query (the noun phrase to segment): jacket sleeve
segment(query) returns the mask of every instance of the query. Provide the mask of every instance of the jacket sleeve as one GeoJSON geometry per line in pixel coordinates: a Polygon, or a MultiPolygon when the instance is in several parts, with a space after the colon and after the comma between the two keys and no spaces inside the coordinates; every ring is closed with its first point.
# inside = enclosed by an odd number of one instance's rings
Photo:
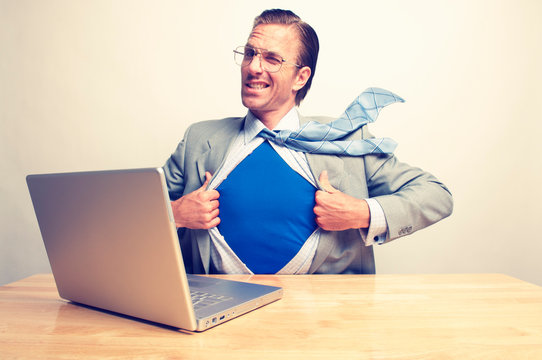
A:
{"type": "Polygon", "coordinates": [[[369,196],[377,201],[381,206],[384,212],[388,226],[387,242],[419,230],[437,222],[451,215],[453,208],[453,201],[451,193],[446,186],[431,174],[420,169],[401,162],[393,155],[369,155],[364,158],[369,196]]]}
{"type": "Polygon", "coordinates": [[[191,127],[189,127],[186,132],[182,140],[181,140],[173,154],[168,159],[163,167],[169,195],[172,201],[179,199],[183,195],[186,183],[185,176],[185,162],[186,144],[186,140],[189,134],[191,127]]]}

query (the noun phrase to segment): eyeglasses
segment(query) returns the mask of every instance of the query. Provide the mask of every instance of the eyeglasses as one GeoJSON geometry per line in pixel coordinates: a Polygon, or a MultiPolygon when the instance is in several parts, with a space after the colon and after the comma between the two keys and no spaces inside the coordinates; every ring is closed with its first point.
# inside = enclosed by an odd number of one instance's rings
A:
{"type": "Polygon", "coordinates": [[[301,68],[302,66],[285,60],[279,55],[271,51],[263,49],[255,48],[248,46],[238,46],[234,51],[234,59],[237,64],[242,67],[248,66],[257,55],[260,55],[260,62],[263,69],[264,70],[271,73],[278,72],[281,68],[284,63],[292,65],[301,68]]]}

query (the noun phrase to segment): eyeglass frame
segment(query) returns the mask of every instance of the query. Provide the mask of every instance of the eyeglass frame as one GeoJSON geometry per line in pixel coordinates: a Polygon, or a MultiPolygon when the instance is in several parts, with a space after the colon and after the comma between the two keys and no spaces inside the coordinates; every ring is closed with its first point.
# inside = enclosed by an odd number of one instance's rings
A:
{"type": "Polygon", "coordinates": [[[283,64],[289,64],[295,66],[300,69],[305,66],[285,60],[281,55],[280,55],[272,51],[265,49],[253,47],[248,45],[240,46],[233,50],[235,63],[241,67],[245,67],[250,65],[256,56],[260,55],[260,63],[264,71],[271,73],[275,73],[281,70],[283,64]],[[271,53],[277,56],[280,60],[279,66],[277,70],[271,71],[265,68],[264,64],[268,63],[262,60],[262,55],[264,52],[271,53]],[[240,51],[241,48],[243,50],[247,48],[254,50],[255,55],[245,64],[243,65],[244,60],[246,56],[245,51],[240,51]],[[240,55],[244,57],[243,58],[240,65],[236,60],[236,55],[240,55]]]}

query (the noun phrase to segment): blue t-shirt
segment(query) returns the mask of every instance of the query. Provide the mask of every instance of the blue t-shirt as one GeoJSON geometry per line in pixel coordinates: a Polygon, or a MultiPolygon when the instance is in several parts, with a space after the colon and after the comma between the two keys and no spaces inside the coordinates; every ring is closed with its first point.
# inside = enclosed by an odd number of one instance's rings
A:
{"type": "Polygon", "coordinates": [[[307,239],[317,227],[313,210],[315,203],[314,197],[316,188],[291,168],[276,152],[268,142],[265,141],[242,161],[217,188],[220,194],[219,205],[221,223],[218,228],[230,247],[253,273],[276,273],[294,257],[307,239]]]}

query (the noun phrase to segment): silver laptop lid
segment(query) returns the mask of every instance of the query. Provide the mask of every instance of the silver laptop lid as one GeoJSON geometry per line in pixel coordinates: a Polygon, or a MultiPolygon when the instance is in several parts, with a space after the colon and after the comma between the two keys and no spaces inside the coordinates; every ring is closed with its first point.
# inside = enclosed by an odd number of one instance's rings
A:
{"type": "Polygon", "coordinates": [[[196,330],[196,322],[174,222],[172,217],[163,174],[160,168],[124,170],[38,175],[28,175],[27,182],[47,253],[60,296],[69,300],[133,316],[190,330],[196,330]]]}

